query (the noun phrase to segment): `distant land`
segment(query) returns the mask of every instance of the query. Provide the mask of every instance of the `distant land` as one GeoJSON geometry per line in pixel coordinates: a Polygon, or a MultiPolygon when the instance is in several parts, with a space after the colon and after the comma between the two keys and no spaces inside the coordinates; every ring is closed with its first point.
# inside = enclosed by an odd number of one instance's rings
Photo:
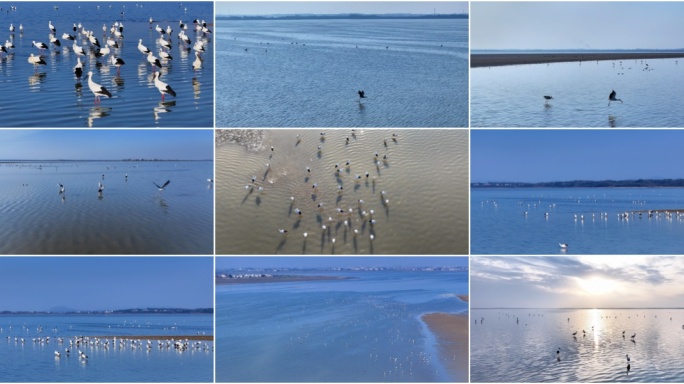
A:
{"type": "Polygon", "coordinates": [[[169,159],[121,159],[115,160],[111,159],[93,160],[88,160],[80,159],[82,160],[72,159],[46,159],[42,160],[22,159],[23,160],[15,159],[0,159],[0,163],[39,163],[62,162],[199,162],[214,161],[211,159],[201,160],[169,159]]]}
{"type": "Polygon", "coordinates": [[[426,267],[404,267],[398,266],[396,267],[314,267],[310,268],[298,267],[288,268],[284,267],[272,268],[242,268],[238,269],[224,268],[217,269],[217,273],[222,273],[226,274],[231,273],[237,273],[241,274],[248,273],[269,273],[273,274],[277,273],[300,272],[304,273],[309,272],[327,272],[356,271],[428,271],[467,271],[468,267],[426,267]]]}
{"type": "Polygon", "coordinates": [[[0,311],[0,315],[51,315],[55,314],[74,315],[100,315],[123,314],[213,314],[213,308],[199,308],[195,309],[179,308],[140,308],[116,310],[94,310],[90,311],[78,310],[74,310],[62,307],[56,307],[54,311],[0,311]]]}
{"type": "Polygon", "coordinates": [[[593,188],[620,187],[624,188],[653,187],[684,187],[684,179],[634,179],[632,180],[604,180],[600,181],[584,180],[564,181],[542,182],[535,183],[519,182],[475,182],[471,183],[471,188],[593,188]]]}
{"type": "Polygon", "coordinates": [[[216,20],[325,20],[350,19],[371,20],[394,19],[404,19],[408,20],[415,19],[468,19],[468,14],[378,14],[365,14],[346,13],[342,14],[285,14],[263,15],[217,15],[216,20]]]}

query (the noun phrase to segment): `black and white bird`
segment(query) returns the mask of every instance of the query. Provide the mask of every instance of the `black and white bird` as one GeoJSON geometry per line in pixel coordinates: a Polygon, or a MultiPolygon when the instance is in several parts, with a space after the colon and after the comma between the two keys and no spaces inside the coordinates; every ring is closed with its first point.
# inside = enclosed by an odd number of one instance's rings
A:
{"type": "Polygon", "coordinates": [[[160,72],[156,72],[154,82],[156,88],[159,90],[162,96],[162,101],[164,101],[164,97],[166,93],[174,97],[176,97],[176,92],[167,84],[159,80],[160,72]]]}
{"type": "Polygon", "coordinates": [[[36,47],[41,50],[49,49],[47,48],[49,47],[45,44],[41,42],[32,41],[32,45],[36,47]]]}
{"type": "Polygon", "coordinates": [[[125,63],[122,59],[112,55],[111,57],[110,55],[112,65],[116,66],[117,68],[117,75],[119,75],[121,66],[125,65],[125,63]]]}
{"type": "Polygon", "coordinates": [[[63,184],[59,183],[58,184],[59,188],[59,192],[60,194],[65,192],[65,188],[63,184]]]}
{"type": "Polygon", "coordinates": [[[151,65],[153,69],[153,71],[156,71],[156,67],[161,68],[162,68],[161,62],[160,62],[158,58],[154,56],[152,52],[150,52],[152,51],[148,52],[147,60],[151,65]]]}
{"type": "Polygon", "coordinates": [[[161,191],[162,191],[169,185],[170,181],[171,180],[167,180],[162,186],[160,186],[154,182],[152,183],[161,191]]]}
{"type": "Polygon", "coordinates": [[[88,71],[88,85],[90,89],[93,93],[95,97],[95,103],[99,103],[100,101],[100,96],[106,96],[107,98],[111,98],[112,96],[110,92],[104,87],[99,84],[95,83],[92,79],[92,71],[88,71]]]}
{"type": "Polygon", "coordinates": [[[150,51],[146,46],[142,44],[142,39],[139,39],[138,49],[141,53],[146,55],[150,53],[150,51]]]}
{"type": "Polygon", "coordinates": [[[83,64],[80,60],[80,57],[77,57],[77,62],[74,68],[74,74],[75,74],[77,78],[80,78],[82,76],[83,70],[83,64]]]}
{"type": "Polygon", "coordinates": [[[622,104],[622,100],[617,98],[616,97],[616,93],[613,89],[609,96],[609,102],[608,106],[610,106],[611,101],[620,101],[622,104]]]}
{"type": "Polygon", "coordinates": [[[50,29],[53,34],[56,33],[56,29],[51,22],[50,20],[48,23],[49,30],[50,29]]]}
{"type": "Polygon", "coordinates": [[[28,61],[31,64],[33,64],[36,71],[39,65],[46,65],[46,63],[43,59],[43,57],[42,55],[36,56],[33,55],[35,54],[30,54],[30,58],[29,56],[28,61]]]}

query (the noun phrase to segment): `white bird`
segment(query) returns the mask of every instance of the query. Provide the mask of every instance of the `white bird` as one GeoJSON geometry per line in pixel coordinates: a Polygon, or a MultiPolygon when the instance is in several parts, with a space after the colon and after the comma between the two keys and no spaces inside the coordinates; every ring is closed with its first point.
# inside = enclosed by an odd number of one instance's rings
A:
{"type": "Polygon", "coordinates": [[[16,48],[15,47],[13,43],[8,40],[7,39],[4,46],[7,50],[12,49],[16,48]]]}
{"type": "Polygon", "coordinates": [[[104,185],[99,182],[98,183],[98,193],[102,193],[103,189],[104,189],[104,185]]]}
{"type": "Polygon", "coordinates": [[[31,64],[33,64],[37,72],[38,65],[46,65],[46,63],[43,59],[43,56],[34,56],[34,54],[30,54],[30,58],[29,56],[28,61],[31,64]]]}
{"type": "Polygon", "coordinates": [[[82,75],[83,71],[83,64],[80,60],[80,56],[77,56],[77,62],[74,68],[74,73],[79,79],[82,75]]]}
{"type": "Polygon", "coordinates": [[[59,192],[60,194],[65,192],[65,188],[63,184],[59,183],[58,184],[58,185],[60,188],[59,192]]]}
{"type": "Polygon", "coordinates": [[[112,55],[111,57],[110,55],[112,65],[116,66],[117,68],[117,76],[120,72],[120,67],[126,64],[125,63],[121,58],[119,58],[115,57],[117,56],[112,55]]]}
{"type": "Polygon", "coordinates": [[[165,31],[157,24],[155,28],[156,31],[162,35],[165,34],[165,31]]]}
{"type": "Polygon", "coordinates": [[[161,47],[169,49],[171,48],[171,43],[163,38],[164,37],[160,37],[159,39],[159,43],[161,47]]]}
{"type": "Polygon", "coordinates": [[[60,358],[61,356],[60,352],[58,351],[54,351],[54,354],[56,358],[60,358]]]}
{"type": "Polygon", "coordinates": [[[75,39],[72,46],[74,53],[80,56],[84,56],[85,54],[84,48],[80,46],[76,43],[75,39]]]}
{"type": "Polygon", "coordinates": [[[32,41],[32,45],[42,50],[48,49],[48,46],[41,42],[32,41]]]}
{"type": "Polygon", "coordinates": [[[75,40],[75,37],[65,32],[64,34],[63,32],[62,39],[69,40],[73,40],[71,41],[75,40]]]}
{"type": "Polygon", "coordinates": [[[96,83],[92,80],[92,75],[93,75],[92,71],[88,71],[88,85],[90,89],[93,93],[95,97],[95,103],[99,103],[100,101],[100,96],[106,96],[107,98],[111,98],[111,93],[104,87],[96,83]]]}
{"type": "Polygon", "coordinates": [[[200,57],[200,56],[199,52],[195,52],[196,59],[193,62],[193,68],[194,70],[198,70],[202,68],[202,60],[200,57]]]}
{"type": "Polygon", "coordinates": [[[560,248],[562,249],[566,249],[568,248],[568,244],[566,243],[559,243],[560,248]]]}
{"type": "Polygon", "coordinates": [[[143,54],[149,54],[150,52],[150,51],[147,47],[142,44],[142,39],[139,39],[138,50],[143,54]]]}
{"type": "Polygon", "coordinates": [[[48,26],[52,33],[56,33],[56,29],[51,22],[50,20],[48,26]]]}
{"type": "Polygon", "coordinates": [[[176,97],[176,92],[167,84],[159,80],[160,72],[155,73],[155,78],[154,82],[155,86],[160,92],[162,96],[162,101],[164,101],[164,97],[166,93],[174,97],[176,97]]]}
{"type": "Polygon", "coordinates": [[[152,52],[148,52],[147,60],[151,65],[154,72],[156,69],[156,67],[162,68],[161,62],[160,62],[158,58],[154,56],[152,52]]]}
{"type": "Polygon", "coordinates": [[[173,57],[168,53],[162,50],[164,49],[160,48],[159,49],[159,55],[161,59],[166,60],[173,60],[173,57]]]}
{"type": "Polygon", "coordinates": [[[15,28],[12,23],[11,23],[9,27],[9,30],[12,34],[15,30],[15,28]]]}

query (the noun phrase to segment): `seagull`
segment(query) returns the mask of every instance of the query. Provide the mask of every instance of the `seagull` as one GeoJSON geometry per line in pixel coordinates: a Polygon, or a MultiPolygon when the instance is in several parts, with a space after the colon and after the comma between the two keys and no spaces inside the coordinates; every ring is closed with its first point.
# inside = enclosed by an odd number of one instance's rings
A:
{"type": "Polygon", "coordinates": [[[568,248],[568,244],[566,243],[559,243],[560,248],[562,249],[566,249],[568,248]]]}
{"type": "Polygon", "coordinates": [[[155,78],[154,83],[156,87],[160,92],[162,96],[162,101],[164,101],[164,97],[166,93],[174,97],[176,97],[176,92],[167,84],[159,80],[160,72],[155,73],[155,78]]]}
{"type": "Polygon", "coordinates": [[[106,96],[107,98],[111,98],[111,93],[104,87],[96,83],[92,80],[92,71],[88,71],[88,86],[95,96],[95,103],[99,103],[100,101],[100,96],[106,96]]]}
{"type": "Polygon", "coordinates": [[[165,188],[170,182],[170,180],[168,180],[161,186],[160,186],[154,182],[152,183],[161,191],[163,191],[165,188]]]}
{"type": "Polygon", "coordinates": [[[609,96],[609,102],[608,106],[610,106],[610,102],[613,101],[620,101],[622,104],[622,100],[616,98],[616,93],[613,89],[609,96]]]}
{"type": "Polygon", "coordinates": [[[28,61],[31,64],[33,64],[37,72],[38,65],[46,65],[46,63],[43,59],[43,56],[34,56],[34,54],[30,54],[30,58],[29,56],[28,61]]]}

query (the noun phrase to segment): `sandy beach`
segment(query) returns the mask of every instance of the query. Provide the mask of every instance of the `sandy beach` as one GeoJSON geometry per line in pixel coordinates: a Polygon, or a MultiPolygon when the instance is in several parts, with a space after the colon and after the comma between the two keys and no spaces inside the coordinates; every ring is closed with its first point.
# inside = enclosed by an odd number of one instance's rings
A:
{"type": "Polygon", "coordinates": [[[441,313],[430,313],[422,316],[422,320],[427,324],[429,329],[439,340],[440,359],[446,359],[445,366],[450,370],[455,381],[468,381],[469,373],[469,323],[467,314],[460,315],[441,313]]]}
{"type": "Polygon", "coordinates": [[[663,53],[649,52],[619,52],[615,53],[545,53],[541,54],[535,53],[487,54],[471,54],[470,61],[471,68],[513,65],[566,62],[589,61],[612,60],[632,60],[655,59],[678,58],[684,58],[684,52],[680,52],[676,53],[672,52],[663,53]]]}

